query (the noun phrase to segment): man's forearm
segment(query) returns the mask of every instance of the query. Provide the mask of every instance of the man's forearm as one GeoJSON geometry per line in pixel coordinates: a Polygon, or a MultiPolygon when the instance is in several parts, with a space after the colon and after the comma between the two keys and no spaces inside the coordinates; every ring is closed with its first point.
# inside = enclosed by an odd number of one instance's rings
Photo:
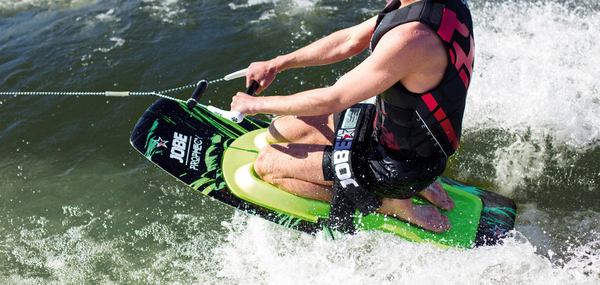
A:
{"type": "Polygon", "coordinates": [[[272,61],[276,68],[277,72],[281,72],[293,68],[323,65],[334,63],[346,59],[359,53],[366,49],[369,44],[370,33],[374,24],[374,19],[370,19],[362,24],[335,32],[327,36],[291,53],[276,57],[272,61]]]}
{"type": "Polygon", "coordinates": [[[275,96],[261,97],[257,98],[259,101],[256,111],[257,113],[261,113],[281,115],[315,116],[334,113],[345,109],[349,103],[334,94],[330,94],[333,92],[338,92],[333,88],[328,87],[324,88],[320,88],[304,91],[293,95],[283,96],[275,96]]]}
{"type": "Polygon", "coordinates": [[[357,54],[363,50],[363,49],[357,47],[351,43],[350,34],[349,30],[341,30],[310,44],[307,46],[288,54],[280,56],[274,59],[278,72],[294,68],[303,67],[323,65],[335,63],[357,54]]]}

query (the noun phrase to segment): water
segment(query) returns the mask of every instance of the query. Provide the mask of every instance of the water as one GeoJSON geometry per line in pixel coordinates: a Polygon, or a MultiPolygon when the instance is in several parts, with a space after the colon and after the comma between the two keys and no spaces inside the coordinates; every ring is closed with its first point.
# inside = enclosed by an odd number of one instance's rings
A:
{"type": "MultiPolygon", "coordinates": [[[[0,142],[3,158],[0,162],[0,283],[173,283],[230,284],[247,283],[294,284],[343,282],[349,284],[388,284],[443,281],[464,284],[597,284],[600,280],[600,115],[600,35],[600,7],[596,0],[554,1],[472,1],[477,45],[476,70],[465,116],[464,144],[447,171],[451,176],[514,197],[520,206],[515,235],[502,246],[463,251],[410,243],[378,233],[363,233],[335,243],[300,234],[236,212],[189,191],[132,150],[128,143],[129,133],[140,114],[154,98],[42,97],[0,97],[0,142]]],[[[252,60],[268,58],[301,46],[328,33],[372,16],[385,1],[251,0],[187,0],[0,0],[0,91],[49,91],[160,90],[188,84],[204,78],[215,79],[246,66],[252,60]]],[[[281,75],[267,94],[286,94],[331,83],[363,58],[364,54],[348,62],[320,68],[296,70],[281,75]]],[[[226,108],[233,93],[244,88],[242,80],[215,85],[202,101],[226,108]]]]}

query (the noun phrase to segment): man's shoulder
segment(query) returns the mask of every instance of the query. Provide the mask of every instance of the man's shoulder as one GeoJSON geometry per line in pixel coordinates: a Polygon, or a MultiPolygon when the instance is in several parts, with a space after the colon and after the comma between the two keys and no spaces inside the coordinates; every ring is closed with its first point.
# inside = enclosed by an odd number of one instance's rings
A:
{"type": "Polygon", "coordinates": [[[394,28],[384,35],[380,41],[379,45],[386,46],[387,52],[399,52],[411,54],[413,56],[429,58],[433,58],[441,56],[446,57],[446,52],[443,43],[435,31],[434,31],[425,24],[418,22],[413,22],[401,25],[394,28]]]}
{"type": "Polygon", "coordinates": [[[436,33],[430,28],[426,25],[422,23],[418,22],[412,22],[410,23],[404,24],[396,27],[389,31],[382,39],[388,41],[393,41],[407,45],[412,46],[422,46],[433,45],[438,46],[442,45],[441,41],[436,33]]]}

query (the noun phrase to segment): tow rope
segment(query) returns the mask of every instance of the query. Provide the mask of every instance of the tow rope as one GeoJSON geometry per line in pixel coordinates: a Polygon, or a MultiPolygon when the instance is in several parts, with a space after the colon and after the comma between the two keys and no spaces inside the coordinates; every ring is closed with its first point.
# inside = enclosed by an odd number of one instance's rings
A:
{"type": "MultiPolygon", "coordinates": [[[[14,91],[12,92],[0,91],[0,96],[88,96],[126,97],[133,96],[154,96],[179,102],[184,101],[168,95],[166,95],[192,88],[196,88],[187,102],[188,107],[191,109],[198,105],[205,107],[210,111],[239,124],[243,120],[244,115],[237,112],[223,110],[213,106],[205,106],[198,103],[201,96],[206,89],[208,85],[228,81],[246,76],[247,69],[243,69],[227,75],[222,78],[211,80],[212,81],[201,80],[196,83],[158,91],[103,91],[99,92],[69,91],[14,91]]],[[[256,81],[252,81],[251,86],[246,90],[246,94],[253,95],[259,86],[256,81]]]]}
{"type": "MultiPolygon", "coordinates": [[[[140,96],[155,96],[172,100],[178,100],[175,98],[165,94],[173,93],[196,87],[200,82],[196,83],[159,91],[103,91],[99,92],[67,91],[37,91],[25,92],[23,91],[7,92],[0,91],[0,96],[100,96],[117,97],[140,96]]],[[[210,85],[224,80],[223,78],[214,80],[208,82],[210,85]]]]}

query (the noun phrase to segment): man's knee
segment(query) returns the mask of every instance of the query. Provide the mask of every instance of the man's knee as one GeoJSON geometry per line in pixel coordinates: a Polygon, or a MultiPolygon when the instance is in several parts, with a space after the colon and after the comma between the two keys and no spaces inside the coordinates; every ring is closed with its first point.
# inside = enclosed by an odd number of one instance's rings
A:
{"type": "Polygon", "coordinates": [[[290,141],[286,137],[287,131],[294,120],[294,116],[283,116],[276,119],[269,125],[268,130],[267,141],[271,143],[286,142],[290,141]]]}
{"type": "Polygon", "coordinates": [[[273,163],[273,151],[274,151],[273,147],[269,145],[261,149],[259,153],[257,158],[254,163],[254,170],[258,176],[262,178],[265,182],[271,182],[273,179],[274,164],[273,163]]]}
{"type": "Polygon", "coordinates": [[[290,116],[283,116],[273,121],[268,129],[268,133],[267,140],[272,143],[283,142],[313,143],[318,144],[329,144],[333,136],[333,132],[329,125],[329,116],[304,117],[290,116]]]}

